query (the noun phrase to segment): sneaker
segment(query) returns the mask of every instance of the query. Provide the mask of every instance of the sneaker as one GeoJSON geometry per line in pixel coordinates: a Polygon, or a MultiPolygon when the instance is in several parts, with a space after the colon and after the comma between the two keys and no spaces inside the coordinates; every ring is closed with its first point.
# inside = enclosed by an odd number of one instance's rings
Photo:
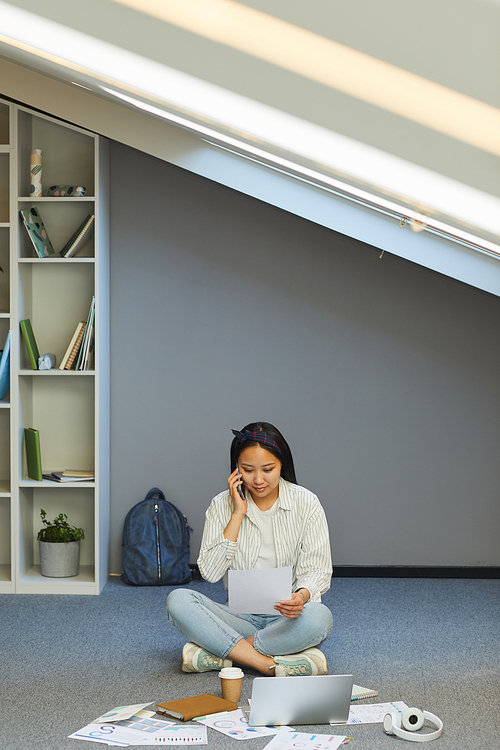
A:
{"type": "Polygon", "coordinates": [[[288,676],[307,675],[305,676],[328,674],[328,668],[326,659],[323,653],[317,648],[311,648],[299,653],[282,656],[277,656],[273,657],[277,664],[274,675],[279,677],[288,676]]]}
{"type": "Polygon", "coordinates": [[[194,643],[189,642],[184,645],[182,653],[182,672],[202,672],[214,670],[219,670],[225,667],[232,667],[233,663],[231,660],[225,660],[203,649],[194,643]]]}

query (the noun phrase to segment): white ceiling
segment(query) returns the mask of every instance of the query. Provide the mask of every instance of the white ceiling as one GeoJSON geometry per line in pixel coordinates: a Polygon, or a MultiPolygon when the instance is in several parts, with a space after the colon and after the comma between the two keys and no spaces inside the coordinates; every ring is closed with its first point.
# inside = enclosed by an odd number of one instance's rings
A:
{"type": "MultiPolygon", "coordinates": [[[[492,215],[500,204],[500,130],[498,149],[482,148],[377,105],[274,63],[267,56],[243,52],[230,43],[215,42],[202,30],[197,33],[162,19],[162,12],[178,0],[86,0],[82,3],[68,3],[62,0],[10,0],[0,3],[0,56],[63,81],[75,81],[91,87],[101,98],[110,96],[94,84],[106,80],[131,91],[124,83],[126,76],[133,77],[134,61],[148,63],[152,78],[134,84],[135,93],[144,100],[169,107],[168,93],[156,91],[152,82],[158,71],[169,71],[182,77],[167,79],[188,90],[191,81],[205,82],[214,102],[225,93],[240,96],[233,101],[260,104],[263,119],[271,111],[289,119],[282,122],[306,124],[305,135],[318,147],[309,163],[329,165],[328,145],[318,157],[319,143],[334,144],[348,165],[351,145],[372,161],[380,181],[370,183],[381,194],[404,195],[418,207],[417,197],[397,188],[398,169],[405,165],[413,166],[415,178],[425,177],[429,186],[434,179],[436,199],[461,186],[472,201],[488,207],[484,215],[492,215]],[[44,49],[44,22],[59,26],[70,44],[74,30],[107,45],[112,72],[112,57],[122,62],[123,75],[97,76],[91,52],[68,67],[63,45],[44,49]],[[30,43],[13,44],[2,21],[9,6],[31,13],[30,43]],[[321,140],[325,134],[333,140],[321,140]]],[[[500,0],[341,0],[248,0],[227,5],[245,6],[342,45],[455,92],[490,106],[491,111],[500,115],[500,0]]],[[[480,236],[499,241],[493,221],[480,236]]],[[[295,143],[296,160],[306,163],[304,144],[295,143]]],[[[274,143],[275,152],[281,146],[288,155],[294,151],[294,145],[274,143]]],[[[353,182],[364,183],[360,177],[336,167],[353,182]]],[[[219,110],[220,120],[231,130],[230,116],[219,110]]],[[[182,0],[183,8],[195,7],[199,0],[182,0]]],[[[403,83],[396,96],[404,99],[408,91],[403,83]]],[[[296,57],[300,64],[302,50],[299,46],[296,57]]],[[[425,189],[426,200],[433,193],[425,189]]]]}
{"type": "MultiPolygon", "coordinates": [[[[82,3],[69,3],[62,0],[9,0],[7,5],[13,5],[194,76],[380,149],[500,197],[500,166],[498,158],[377,107],[264,61],[217,43],[111,0],[86,0],[82,3]]],[[[301,0],[247,0],[241,3],[343,44],[500,109],[500,2],[495,0],[315,0],[306,3],[301,0]]],[[[26,60],[19,50],[4,48],[1,52],[26,60]]],[[[31,60],[36,69],[43,69],[44,63],[40,58],[31,60]]],[[[67,78],[68,73],[59,68],[59,73],[67,78]]]]}

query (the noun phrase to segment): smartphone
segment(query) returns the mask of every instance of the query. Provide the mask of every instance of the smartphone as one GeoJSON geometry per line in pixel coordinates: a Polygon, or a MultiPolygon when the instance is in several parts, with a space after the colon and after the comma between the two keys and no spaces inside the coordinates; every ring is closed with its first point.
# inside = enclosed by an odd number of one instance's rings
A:
{"type": "MultiPolygon", "coordinates": [[[[243,484],[239,484],[237,488],[239,494],[242,499],[242,500],[246,500],[244,486],[243,484]]],[[[241,473],[238,466],[237,467],[238,473],[241,473]]]]}

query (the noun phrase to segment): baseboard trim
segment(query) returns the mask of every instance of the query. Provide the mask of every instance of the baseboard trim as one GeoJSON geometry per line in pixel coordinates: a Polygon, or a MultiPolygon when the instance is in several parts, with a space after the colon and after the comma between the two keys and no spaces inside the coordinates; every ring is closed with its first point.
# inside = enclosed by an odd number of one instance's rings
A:
{"type": "MultiPolygon", "coordinates": [[[[429,566],[334,566],[333,577],[362,577],[385,578],[445,578],[468,579],[500,579],[500,566],[439,566],[435,567],[429,566]]],[[[197,564],[190,564],[193,580],[202,580],[197,564]]]]}
{"type": "Polygon", "coordinates": [[[363,577],[386,578],[443,578],[466,579],[500,579],[500,566],[439,566],[435,567],[431,566],[334,566],[333,577],[363,577]]]}

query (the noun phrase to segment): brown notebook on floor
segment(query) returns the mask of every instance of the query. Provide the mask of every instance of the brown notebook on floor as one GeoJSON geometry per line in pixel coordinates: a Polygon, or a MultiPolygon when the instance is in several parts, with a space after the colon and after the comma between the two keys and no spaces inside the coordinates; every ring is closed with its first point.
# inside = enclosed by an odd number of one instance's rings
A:
{"type": "Polygon", "coordinates": [[[238,706],[236,703],[211,694],[203,694],[195,696],[156,704],[156,713],[171,717],[183,721],[188,721],[196,717],[204,716],[220,712],[237,710],[238,706]]]}

